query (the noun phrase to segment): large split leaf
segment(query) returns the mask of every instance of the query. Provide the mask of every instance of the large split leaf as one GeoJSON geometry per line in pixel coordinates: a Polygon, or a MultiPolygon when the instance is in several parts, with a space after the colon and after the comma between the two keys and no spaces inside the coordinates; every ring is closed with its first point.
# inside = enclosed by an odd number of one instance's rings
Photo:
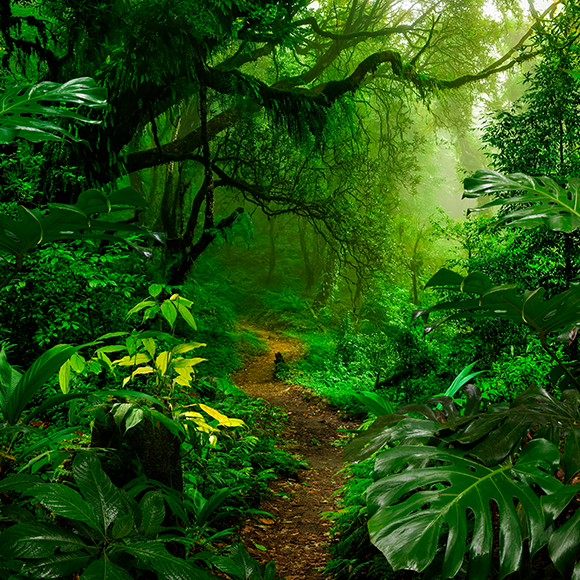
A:
{"type": "Polygon", "coordinates": [[[544,345],[549,334],[573,327],[580,318],[580,283],[571,284],[570,289],[547,300],[543,298],[546,291],[542,288],[522,293],[517,291],[516,285],[494,285],[487,275],[481,272],[472,272],[466,277],[447,269],[441,269],[427,282],[426,287],[441,288],[451,290],[465,294],[475,294],[476,298],[465,298],[441,303],[424,310],[418,310],[413,313],[414,318],[422,317],[425,321],[432,312],[453,310],[453,314],[435,323],[426,326],[425,330],[426,334],[448,320],[487,318],[501,318],[527,324],[539,334],[544,345]]]}
{"type": "Polygon", "coordinates": [[[100,123],[100,120],[91,119],[75,111],[79,106],[94,108],[102,108],[106,106],[107,90],[97,86],[92,78],[77,78],[63,84],[45,82],[32,86],[18,85],[9,89],[0,95],[0,144],[10,143],[17,138],[24,138],[31,142],[58,141],[64,136],[79,142],[78,137],[51,121],[46,120],[46,117],[57,117],[66,118],[85,123],[100,123]],[[51,106],[47,103],[53,103],[57,106],[51,106]]]}
{"type": "Polygon", "coordinates": [[[368,489],[367,496],[370,517],[369,526],[371,540],[384,554],[394,569],[424,570],[436,557],[440,540],[445,540],[441,578],[452,578],[459,572],[468,551],[469,555],[468,580],[486,580],[491,564],[494,534],[490,502],[495,502],[499,512],[499,580],[519,568],[522,557],[522,534],[519,519],[525,519],[530,541],[530,553],[534,555],[544,542],[544,518],[539,498],[533,490],[532,485],[553,493],[561,484],[551,475],[559,462],[558,447],[545,440],[539,439],[526,444],[517,461],[491,467],[453,451],[427,446],[400,446],[385,452],[377,458],[375,472],[381,478],[368,489]],[[419,462],[427,467],[398,471],[409,464],[419,462]],[[515,507],[514,498],[518,500],[521,509],[515,507]]]}
{"type": "Polygon", "coordinates": [[[500,197],[471,211],[485,210],[492,207],[508,205],[515,205],[519,208],[507,212],[502,218],[499,223],[520,227],[529,228],[545,225],[554,231],[572,232],[580,226],[580,213],[579,198],[580,178],[567,179],[564,188],[549,177],[532,177],[519,173],[507,175],[483,168],[464,181],[464,197],[472,198],[500,194],[500,197]]]}

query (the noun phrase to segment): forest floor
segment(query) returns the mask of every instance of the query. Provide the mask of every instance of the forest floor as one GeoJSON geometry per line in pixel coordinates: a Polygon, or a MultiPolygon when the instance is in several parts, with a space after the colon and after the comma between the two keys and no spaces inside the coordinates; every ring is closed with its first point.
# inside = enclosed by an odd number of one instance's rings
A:
{"type": "Polygon", "coordinates": [[[358,425],[342,418],[320,398],[301,386],[289,384],[275,378],[275,353],[281,353],[287,363],[302,356],[303,348],[299,341],[272,330],[266,330],[244,323],[244,327],[258,335],[270,347],[267,353],[247,359],[243,367],[233,376],[233,382],[250,396],[262,398],[269,403],[286,411],[288,420],[282,439],[286,441],[284,449],[306,461],[309,467],[299,470],[297,479],[278,479],[270,484],[271,496],[262,502],[260,509],[272,514],[274,518],[262,516],[247,520],[242,526],[241,533],[246,548],[254,558],[263,563],[275,560],[279,577],[289,580],[323,580],[325,576],[323,572],[329,557],[327,550],[331,521],[322,515],[337,510],[338,491],[344,483],[341,471],[344,462],[339,429],[355,429],[358,425]]]}

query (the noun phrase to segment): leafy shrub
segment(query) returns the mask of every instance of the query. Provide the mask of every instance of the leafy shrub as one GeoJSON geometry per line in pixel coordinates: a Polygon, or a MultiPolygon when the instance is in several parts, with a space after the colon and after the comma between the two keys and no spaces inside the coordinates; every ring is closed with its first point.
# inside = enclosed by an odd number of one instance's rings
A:
{"type": "Polygon", "coordinates": [[[87,247],[88,243],[73,242],[69,244],[55,244],[37,249],[34,258],[34,266],[22,272],[0,291],[0,338],[14,345],[12,349],[13,359],[26,366],[49,346],[63,342],[81,343],[88,342],[109,331],[123,329],[126,312],[134,301],[134,296],[143,293],[147,278],[141,258],[130,254],[125,247],[118,245],[109,246],[101,253],[94,248],[87,247]]]}

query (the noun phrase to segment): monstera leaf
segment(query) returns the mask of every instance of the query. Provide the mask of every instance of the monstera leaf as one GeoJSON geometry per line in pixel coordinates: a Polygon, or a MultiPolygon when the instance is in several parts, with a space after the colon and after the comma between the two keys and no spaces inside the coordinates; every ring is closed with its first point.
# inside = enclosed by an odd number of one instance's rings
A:
{"type": "Polygon", "coordinates": [[[522,520],[529,535],[529,549],[532,557],[546,541],[544,516],[539,498],[534,490],[534,485],[549,494],[558,491],[563,485],[551,475],[559,463],[558,447],[546,440],[539,439],[528,442],[517,459],[491,468],[455,450],[424,446],[399,446],[378,456],[374,474],[380,478],[367,490],[367,503],[371,517],[368,524],[371,541],[386,557],[394,570],[407,569],[422,571],[433,562],[439,551],[440,542],[444,541],[441,575],[443,579],[454,577],[461,568],[468,551],[469,555],[467,580],[485,580],[489,575],[494,545],[494,527],[490,502],[495,503],[499,517],[499,580],[520,568],[522,557],[522,520]],[[417,464],[422,467],[403,469],[417,464]]]}
{"type": "Polygon", "coordinates": [[[580,320],[580,283],[571,284],[570,289],[547,300],[543,298],[545,293],[543,288],[520,293],[515,285],[495,285],[483,272],[472,272],[466,277],[447,269],[441,269],[427,282],[426,287],[441,288],[451,290],[465,294],[474,294],[478,297],[455,300],[441,303],[427,309],[415,311],[413,315],[414,320],[421,316],[426,322],[430,313],[438,311],[453,310],[454,313],[440,321],[425,327],[425,333],[430,332],[446,321],[461,319],[486,318],[503,318],[526,323],[539,334],[542,344],[546,345],[548,334],[571,328],[580,320]]]}
{"type": "Polygon", "coordinates": [[[99,120],[90,119],[72,109],[71,104],[75,108],[80,105],[92,108],[102,108],[106,106],[106,89],[98,87],[92,78],[77,78],[63,84],[45,82],[32,86],[17,85],[0,94],[0,144],[10,143],[17,138],[24,138],[30,142],[59,141],[64,136],[79,142],[78,137],[51,121],[44,120],[48,117],[63,117],[86,123],[100,123],[99,120]],[[54,103],[56,106],[50,106],[46,103],[54,103]]]}
{"type": "Polygon", "coordinates": [[[500,194],[500,197],[473,210],[478,211],[498,206],[515,205],[519,207],[505,214],[499,223],[520,227],[529,228],[545,225],[554,231],[572,232],[580,226],[579,190],[580,186],[580,178],[567,179],[564,188],[549,177],[532,177],[519,173],[508,175],[485,169],[477,171],[474,175],[464,181],[464,197],[471,198],[500,194]]]}

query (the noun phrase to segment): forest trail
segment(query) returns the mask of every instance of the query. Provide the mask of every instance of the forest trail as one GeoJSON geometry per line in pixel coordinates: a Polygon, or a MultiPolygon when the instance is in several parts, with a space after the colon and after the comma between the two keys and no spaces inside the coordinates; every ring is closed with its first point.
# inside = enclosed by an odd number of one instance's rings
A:
{"type": "Polygon", "coordinates": [[[342,449],[335,444],[340,438],[338,429],[355,428],[356,424],[342,419],[320,399],[314,396],[301,386],[288,384],[275,378],[275,354],[280,352],[288,363],[302,356],[303,348],[299,342],[276,331],[261,329],[244,322],[243,327],[253,332],[268,344],[269,352],[250,358],[233,377],[233,382],[250,396],[259,397],[289,413],[284,437],[289,444],[284,448],[291,453],[298,455],[308,463],[308,468],[299,470],[298,479],[274,480],[269,486],[274,495],[262,502],[260,508],[274,515],[275,519],[263,516],[246,521],[241,530],[244,543],[251,555],[262,563],[275,559],[279,577],[289,580],[324,580],[323,571],[329,556],[326,550],[329,540],[330,521],[321,517],[323,513],[337,510],[335,493],[343,484],[343,476],[338,472],[342,469],[344,460],[342,449]]]}

